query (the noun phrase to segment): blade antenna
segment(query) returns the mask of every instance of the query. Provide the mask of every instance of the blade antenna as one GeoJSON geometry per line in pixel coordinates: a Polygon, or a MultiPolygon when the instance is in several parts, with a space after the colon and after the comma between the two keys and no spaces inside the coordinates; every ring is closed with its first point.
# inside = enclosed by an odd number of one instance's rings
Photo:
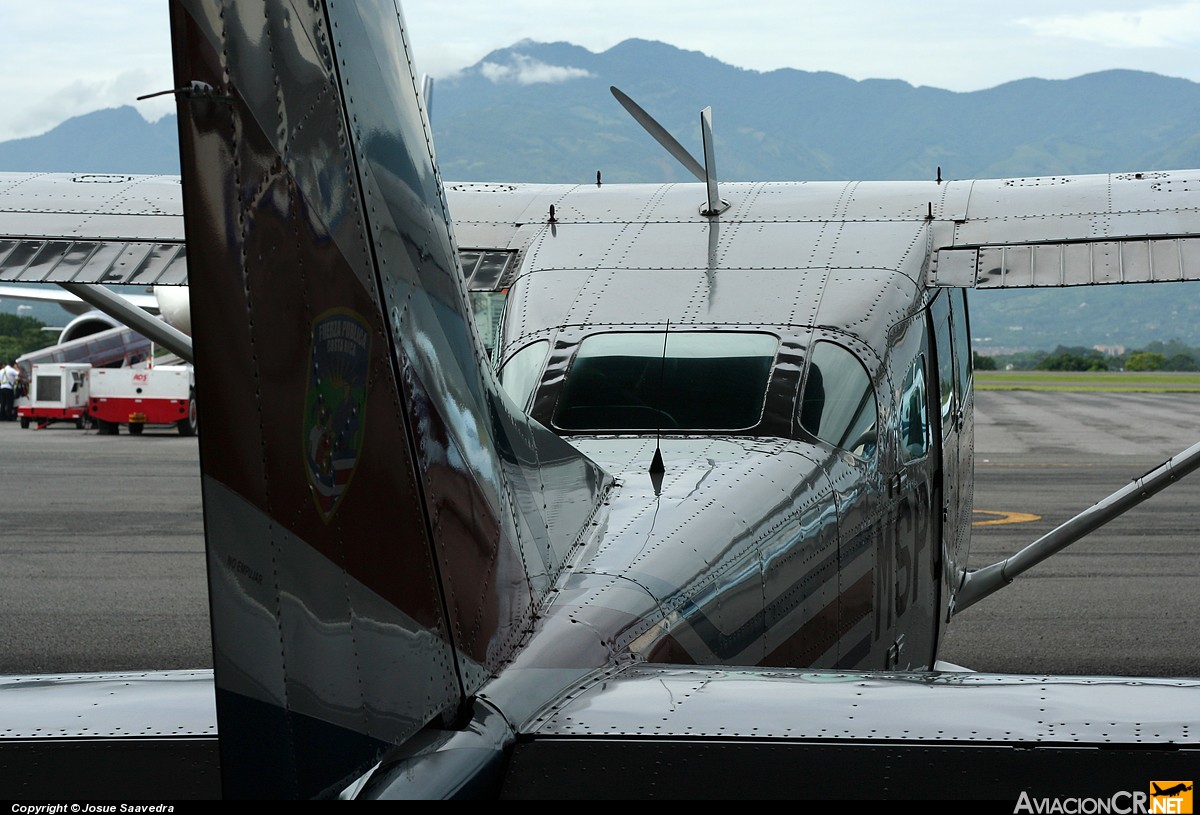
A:
{"type": "MultiPolygon", "coordinates": [[[[665,472],[665,468],[661,452],[662,412],[660,408],[658,416],[658,428],[656,434],[656,449],[649,470],[651,476],[661,476],[665,472]]],[[[665,375],[665,361],[669,331],[669,320],[667,320],[664,335],[662,355],[660,359],[660,372],[656,400],[661,407],[663,403],[663,386],[665,375]]]]}
{"type": "Polygon", "coordinates": [[[692,174],[701,182],[708,182],[705,170],[695,158],[651,116],[628,96],[614,86],[610,86],[610,90],[616,99],[639,124],[692,174]]]}
{"type": "Polygon", "coordinates": [[[421,82],[422,86],[421,90],[420,99],[424,105],[427,119],[431,119],[432,111],[432,100],[434,80],[432,76],[428,74],[423,74],[421,82]]]}
{"type": "Polygon", "coordinates": [[[629,97],[613,85],[609,89],[616,99],[639,124],[693,175],[707,186],[707,206],[701,213],[706,216],[716,216],[729,206],[718,195],[712,124],[711,106],[701,111],[701,127],[704,144],[705,166],[701,165],[678,141],[649,114],[629,97]]]}
{"type": "Polygon", "coordinates": [[[714,216],[719,214],[729,205],[721,200],[718,191],[712,120],[712,109],[710,105],[701,111],[701,127],[706,173],[706,181],[708,208],[701,213],[706,216],[714,216]]]}

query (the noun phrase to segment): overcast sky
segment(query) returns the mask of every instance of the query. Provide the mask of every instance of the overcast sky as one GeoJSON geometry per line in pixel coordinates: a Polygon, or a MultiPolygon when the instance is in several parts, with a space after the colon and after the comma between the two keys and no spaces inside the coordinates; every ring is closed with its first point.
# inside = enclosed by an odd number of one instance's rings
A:
{"type": "MultiPolygon", "coordinates": [[[[595,3],[561,0],[409,0],[402,4],[418,69],[439,79],[478,61],[490,51],[527,40],[571,42],[599,52],[631,37],[656,40],[705,53],[731,65],[764,71],[785,67],[836,72],[855,79],[889,78],[958,91],[976,90],[1031,76],[1060,80],[1111,68],[1136,69],[1200,81],[1200,0],[966,0],[901,3],[894,0],[745,0],[741,2],[617,0],[595,3]]],[[[67,118],[97,109],[135,103],[136,97],[172,86],[166,0],[0,0],[0,141],[43,133],[67,118]]],[[[137,106],[149,120],[172,110],[173,102],[167,96],[137,106]]],[[[567,75],[565,71],[545,71],[545,78],[567,75]]]]}

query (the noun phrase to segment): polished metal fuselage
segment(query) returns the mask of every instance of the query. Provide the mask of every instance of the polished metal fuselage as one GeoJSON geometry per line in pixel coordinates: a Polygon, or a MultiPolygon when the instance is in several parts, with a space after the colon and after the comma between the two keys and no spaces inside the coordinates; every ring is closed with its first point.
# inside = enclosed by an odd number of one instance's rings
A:
{"type": "Polygon", "coordinates": [[[616,479],[590,537],[573,555],[538,614],[535,629],[513,661],[481,694],[517,720],[536,711],[540,696],[527,688],[555,675],[565,688],[582,674],[631,660],[673,664],[928,670],[952,593],[956,561],[967,552],[969,507],[956,507],[943,525],[943,502],[961,497],[942,480],[959,481],[958,438],[970,428],[956,425],[951,456],[936,442],[914,461],[901,456],[899,405],[904,378],[916,358],[931,372],[930,415],[938,413],[930,307],[939,291],[925,287],[930,235],[921,213],[934,184],[894,184],[857,209],[853,184],[723,184],[729,208],[718,217],[703,216],[703,185],[622,186],[450,185],[448,195],[460,246],[516,251],[496,363],[499,368],[532,343],[547,342],[549,350],[527,409],[616,479]],[[753,427],[727,433],[588,433],[555,428],[555,409],[579,343],[601,332],[768,332],[780,341],[760,419],[753,427]],[[879,442],[874,456],[858,456],[816,438],[800,426],[798,408],[809,348],[820,339],[850,350],[868,372],[879,402],[879,442]],[[657,448],[665,470],[658,479],[649,472],[657,448]]]}

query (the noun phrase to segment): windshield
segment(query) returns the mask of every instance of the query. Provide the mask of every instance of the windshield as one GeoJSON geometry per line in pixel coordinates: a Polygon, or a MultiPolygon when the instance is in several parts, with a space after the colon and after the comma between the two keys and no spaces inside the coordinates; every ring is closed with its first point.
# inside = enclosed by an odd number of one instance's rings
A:
{"type": "Polygon", "coordinates": [[[615,333],[591,335],[583,340],[569,369],[552,421],[559,429],[602,431],[744,430],[757,425],[761,418],[768,380],[778,345],[777,338],[764,333],[704,332],[615,333]]]}
{"type": "Polygon", "coordinates": [[[527,409],[529,399],[536,387],[549,350],[549,343],[546,339],[531,343],[514,354],[498,373],[502,387],[523,411],[527,409]]]}

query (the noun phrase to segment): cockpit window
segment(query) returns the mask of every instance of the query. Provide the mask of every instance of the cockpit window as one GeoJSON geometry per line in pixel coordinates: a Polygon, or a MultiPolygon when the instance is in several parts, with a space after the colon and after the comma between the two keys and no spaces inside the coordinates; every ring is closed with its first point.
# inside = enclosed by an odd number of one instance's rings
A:
{"type": "Polygon", "coordinates": [[[504,364],[499,373],[500,382],[503,388],[518,406],[523,410],[527,409],[529,399],[539,380],[549,348],[549,341],[541,340],[530,344],[519,350],[504,364]]]}
{"type": "Polygon", "coordinates": [[[800,412],[800,426],[818,438],[861,457],[871,457],[876,449],[878,412],[876,398],[867,372],[855,356],[847,350],[831,342],[817,341],[812,347],[800,412]]]}
{"type": "Polygon", "coordinates": [[[747,429],[759,424],[778,341],[774,335],[755,333],[711,332],[612,333],[591,335],[582,341],[566,376],[552,423],[563,430],[596,431],[726,431],[747,429]]]}

